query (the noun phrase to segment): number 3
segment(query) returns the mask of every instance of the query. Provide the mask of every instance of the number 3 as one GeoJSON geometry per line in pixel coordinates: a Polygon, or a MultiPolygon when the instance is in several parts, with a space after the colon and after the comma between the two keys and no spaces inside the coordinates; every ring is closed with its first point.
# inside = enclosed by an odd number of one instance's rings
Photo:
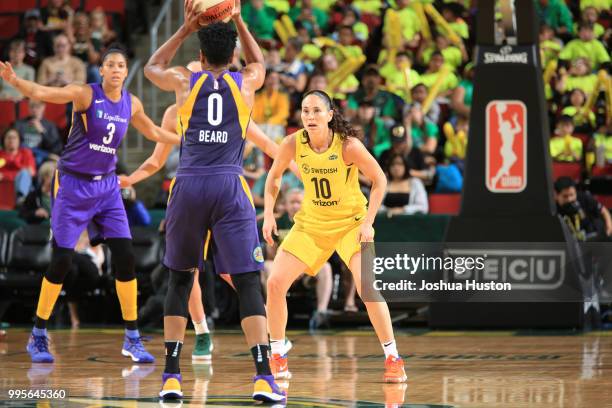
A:
{"type": "Polygon", "coordinates": [[[116,128],[114,123],[108,123],[107,127],[108,133],[108,135],[107,136],[103,138],[103,143],[106,144],[110,144],[113,138],[116,128]]]}

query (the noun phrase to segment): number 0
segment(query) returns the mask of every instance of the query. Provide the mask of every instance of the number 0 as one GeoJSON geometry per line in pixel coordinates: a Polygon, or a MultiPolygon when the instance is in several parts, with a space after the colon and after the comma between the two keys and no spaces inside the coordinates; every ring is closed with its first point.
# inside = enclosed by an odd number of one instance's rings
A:
{"type": "Polygon", "coordinates": [[[223,107],[222,98],[220,94],[212,93],[208,99],[208,122],[214,126],[218,126],[222,121],[222,116],[223,112],[222,111],[223,107]]]}

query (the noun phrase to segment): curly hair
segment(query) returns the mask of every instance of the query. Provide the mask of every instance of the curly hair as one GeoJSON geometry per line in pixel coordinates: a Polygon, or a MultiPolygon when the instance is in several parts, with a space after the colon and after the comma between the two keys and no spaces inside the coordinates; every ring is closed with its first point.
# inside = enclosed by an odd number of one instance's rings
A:
{"type": "MultiPolygon", "coordinates": [[[[357,131],[351,126],[350,122],[345,119],[340,111],[334,104],[330,96],[326,92],[319,90],[313,90],[305,93],[302,99],[303,100],[308,96],[315,95],[324,101],[328,109],[333,111],[333,115],[331,120],[328,124],[328,127],[336,134],[337,134],[341,141],[345,141],[348,137],[357,137],[357,131]]],[[[309,137],[308,133],[304,128],[303,135],[304,143],[309,143],[309,137]]]]}
{"type": "Polygon", "coordinates": [[[204,26],[198,32],[198,36],[200,44],[200,50],[210,64],[218,66],[228,64],[231,62],[236,45],[237,33],[232,23],[226,23],[218,22],[204,26]]]}

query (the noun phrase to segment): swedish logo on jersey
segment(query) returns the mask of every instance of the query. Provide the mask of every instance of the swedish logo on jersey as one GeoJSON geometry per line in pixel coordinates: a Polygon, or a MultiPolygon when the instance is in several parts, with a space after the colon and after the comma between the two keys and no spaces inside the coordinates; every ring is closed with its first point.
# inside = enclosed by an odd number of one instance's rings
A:
{"type": "Polygon", "coordinates": [[[257,262],[264,262],[264,259],[262,250],[260,246],[257,246],[253,251],[253,259],[257,262]]]}

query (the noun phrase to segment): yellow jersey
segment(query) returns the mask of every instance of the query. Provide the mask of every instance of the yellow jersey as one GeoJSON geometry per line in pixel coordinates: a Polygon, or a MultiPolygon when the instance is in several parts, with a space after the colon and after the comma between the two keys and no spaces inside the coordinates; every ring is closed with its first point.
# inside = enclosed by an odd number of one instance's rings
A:
{"type": "Polygon", "coordinates": [[[295,142],[296,146],[295,159],[301,175],[304,186],[304,199],[301,209],[295,216],[296,224],[300,224],[303,228],[314,227],[318,229],[324,228],[329,234],[337,228],[341,229],[353,225],[363,217],[367,210],[367,200],[360,189],[358,178],[358,169],[352,164],[346,165],[342,154],[343,142],[337,135],[333,136],[331,145],[326,151],[319,153],[314,152],[308,142],[303,129],[295,133],[295,142]]]}

